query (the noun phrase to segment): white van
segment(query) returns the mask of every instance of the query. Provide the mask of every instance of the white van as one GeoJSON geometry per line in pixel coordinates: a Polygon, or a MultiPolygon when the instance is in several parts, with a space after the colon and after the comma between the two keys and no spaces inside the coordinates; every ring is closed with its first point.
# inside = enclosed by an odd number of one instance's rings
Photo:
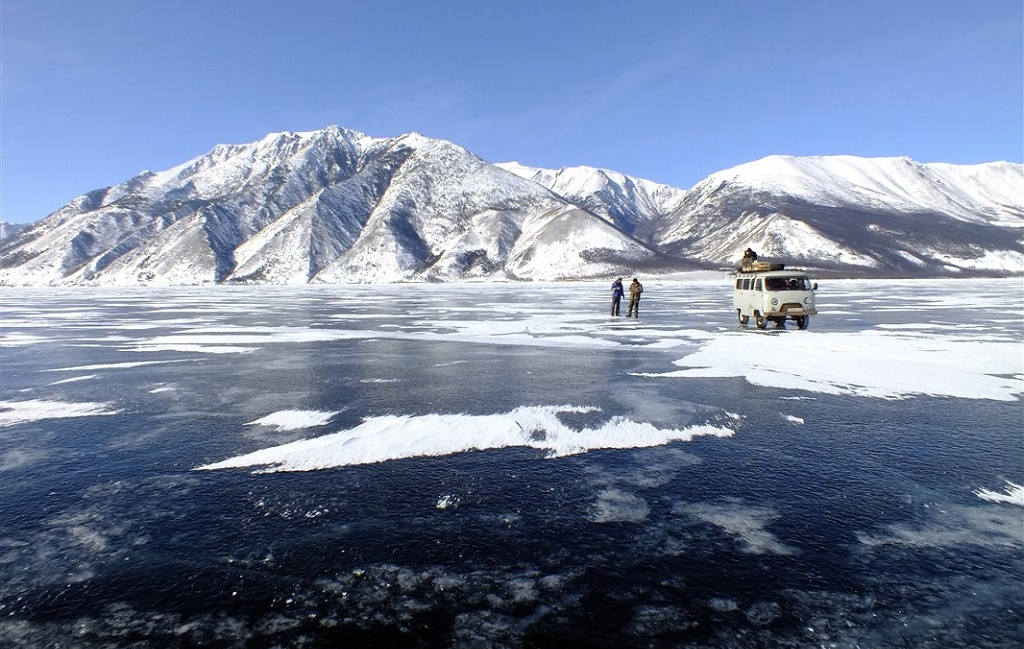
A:
{"type": "Polygon", "coordinates": [[[752,316],[758,329],[765,329],[768,321],[775,322],[777,327],[783,327],[787,319],[796,320],[799,329],[807,329],[811,316],[816,314],[815,297],[816,283],[812,284],[806,273],[799,271],[786,271],[784,264],[771,264],[763,262],[753,262],[742,266],[736,275],[733,297],[733,307],[737,314],[740,324],[746,325],[752,316]]]}

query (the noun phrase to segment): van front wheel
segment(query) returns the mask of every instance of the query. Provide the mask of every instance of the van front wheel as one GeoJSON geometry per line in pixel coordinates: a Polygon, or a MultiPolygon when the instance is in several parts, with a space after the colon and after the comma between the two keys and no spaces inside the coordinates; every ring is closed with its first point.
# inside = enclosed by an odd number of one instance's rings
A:
{"type": "Polygon", "coordinates": [[[765,329],[767,325],[767,320],[764,316],[760,314],[760,312],[755,311],[754,315],[755,317],[755,324],[758,329],[765,329]]]}
{"type": "Polygon", "coordinates": [[[807,329],[809,325],[810,321],[810,316],[801,316],[796,318],[798,329],[803,330],[807,329]]]}
{"type": "Polygon", "coordinates": [[[738,320],[741,325],[747,325],[749,321],[749,317],[742,314],[741,310],[737,309],[738,320]]]}

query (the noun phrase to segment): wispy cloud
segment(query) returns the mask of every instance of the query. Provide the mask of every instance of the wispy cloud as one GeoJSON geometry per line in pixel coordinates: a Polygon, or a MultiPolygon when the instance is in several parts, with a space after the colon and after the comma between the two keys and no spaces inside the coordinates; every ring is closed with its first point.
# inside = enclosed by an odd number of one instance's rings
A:
{"type": "Polygon", "coordinates": [[[3,81],[5,93],[19,93],[34,92],[49,85],[64,84],[75,81],[86,81],[97,78],[101,69],[86,52],[63,44],[51,44],[29,39],[6,36],[0,40],[0,58],[3,68],[3,81]]]}
{"type": "MultiPolygon", "coordinates": [[[[377,84],[355,98],[359,120],[374,125],[378,124],[385,130],[391,130],[395,124],[413,125],[427,124],[459,118],[471,112],[470,106],[472,102],[472,84],[468,81],[437,76],[424,76],[413,79],[399,81],[389,80],[377,84]]],[[[383,135],[396,135],[399,133],[383,133],[383,135]]]]}

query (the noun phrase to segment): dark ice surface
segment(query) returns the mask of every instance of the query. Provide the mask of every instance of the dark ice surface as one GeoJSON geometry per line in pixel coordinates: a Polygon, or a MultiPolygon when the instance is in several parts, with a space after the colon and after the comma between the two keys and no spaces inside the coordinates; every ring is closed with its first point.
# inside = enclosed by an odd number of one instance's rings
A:
{"type": "Polygon", "coordinates": [[[855,345],[839,353],[835,381],[806,389],[753,383],[741,377],[664,377],[707,342],[737,336],[804,336],[832,344],[867,332],[934,344],[935,363],[957,363],[958,340],[1009,346],[1010,382],[1024,381],[1021,281],[822,281],[817,315],[808,331],[742,329],[731,312],[729,282],[647,282],[639,321],[608,318],[606,283],[33,290],[3,289],[0,434],[0,647],[1024,647],[1024,495],[1024,426],[1021,393],[990,399],[908,393],[886,399],[841,389],[844,373],[857,371],[861,384],[886,383],[888,359],[855,345]],[[503,446],[430,457],[406,457],[397,446],[387,461],[301,472],[195,468],[267,447],[355,428],[368,418],[461,413],[485,417],[521,407],[579,406],[558,416],[572,430],[593,431],[612,422],[646,422],[662,430],[706,426],[730,429],[732,436],[705,436],[640,448],[600,448],[560,457],[526,446],[503,446]],[[250,422],[287,410],[329,413],[325,425],[279,428],[250,422]]]}

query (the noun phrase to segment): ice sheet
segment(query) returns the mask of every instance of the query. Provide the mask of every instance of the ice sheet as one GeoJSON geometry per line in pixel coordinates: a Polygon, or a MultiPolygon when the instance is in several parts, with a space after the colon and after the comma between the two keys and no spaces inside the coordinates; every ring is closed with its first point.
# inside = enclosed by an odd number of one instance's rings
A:
{"type": "Polygon", "coordinates": [[[39,498],[0,497],[16,522],[3,546],[11,615],[0,632],[26,646],[50,646],[86,627],[96,643],[180,637],[182,644],[230,644],[243,637],[295,646],[316,641],[326,627],[362,639],[367,628],[402,628],[410,619],[452,620],[447,637],[462,645],[519,645],[558,625],[593,622],[589,602],[614,604],[618,638],[679,644],[681,628],[708,620],[707,646],[918,645],[942,637],[947,646],[1003,646],[1021,631],[1014,623],[1020,580],[1012,569],[1024,541],[1017,419],[1020,389],[981,385],[1017,401],[920,400],[882,404],[887,422],[911,432],[879,439],[857,426],[833,436],[834,423],[877,419],[880,398],[906,398],[945,380],[944,395],[958,394],[979,377],[1021,381],[1019,279],[993,293],[993,282],[889,282],[885,296],[870,282],[822,281],[818,316],[809,331],[741,329],[728,309],[727,284],[648,287],[644,321],[620,325],[605,315],[604,282],[594,303],[581,298],[588,286],[514,286],[290,287],[269,295],[265,286],[129,294],[133,299],[99,299],[96,292],[54,292],[54,305],[81,304],[52,323],[47,310],[18,313],[37,345],[4,346],[6,399],[98,404],[123,415],[4,428],[0,465],[8,490],[47,495],[36,520],[39,498]],[[628,373],[686,370],[714,375],[730,358],[756,355],[764,380],[808,386],[800,390],[753,388],[742,381],[638,377],[628,373]],[[709,423],[735,429],[737,438],[600,453],[552,463],[530,459],[609,446],[645,446],[709,423]],[[326,465],[422,457],[389,465],[233,483],[258,470],[296,471],[305,455],[326,465]],[[226,459],[251,468],[215,474],[177,470],[226,459]],[[465,457],[455,467],[428,455],[519,446],[465,457]],[[924,408],[935,408],[951,426],[918,427],[924,408]],[[706,349],[720,354],[706,365],[671,364],[706,349]],[[232,457],[270,445],[261,464],[232,457]],[[231,347],[257,349],[248,355],[206,353],[231,347]],[[888,374],[910,367],[909,388],[888,374]],[[70,482],[54,466],[82,466],[70,482]],[[605,409],[539,406],[561,403],[600,405],[605,409]],[[168,319],[192,311],[208,319],[168,319]],[[831,398],[826,391],[870,398],[831,398]],[[663,601],[667,591],[689,596],[663,601]]]}
{"type": "Polygon", "coordinates": [[[316,470],[349,465],[376,463],[403,458],[449,455],[462,452],[510,447],[530,447],[546,451],[550,457],[566,456],[596,449],[650,447],[677,441],[687,441],[696,436],[705,435],[728,437],[734,433],[731,429],[707,425],[693,426],[681,429],[660,429],[648,423],[613,417],[598,428],[572,429],[558,418],[559,413],[598,412],[596,408],[565,405],[521,407],[510,412],[492,415],[432,414],[417,416],[382,416],[369,418],[355,428],[316,438],[301,440],[198,467],[203,470],[249,467],[265,467],[264,472],[316,470]]]}

